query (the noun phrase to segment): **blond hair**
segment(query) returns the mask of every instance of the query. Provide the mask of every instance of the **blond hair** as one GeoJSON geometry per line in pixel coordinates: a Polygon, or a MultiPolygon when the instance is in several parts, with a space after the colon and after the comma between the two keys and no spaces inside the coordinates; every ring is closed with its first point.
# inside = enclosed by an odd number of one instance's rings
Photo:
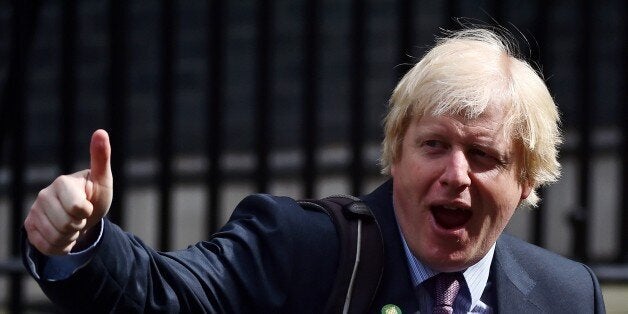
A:
{"type": "Polygon", "coordinates": [[[542,78],[528,63],[516,57],[512,50],[512,44],[494,32],[486,29],[464,29],[439,39],[436,44],[400,81],[394,90],[389,102],[389,110],[384,122],[385,137],[382,145],[381,172],[389,176],[391,164],[399,160],[403,137],[411,121],[425,115],[459,114],[471,119],[475,118],[482,114],[489,104],[498,105],[505,113],[504,128],[513,141],[522,147],[523,155],[520,161],[520,181],[529,183],[534,189],[524,203],[535,207],[539,199],[535,190],[539,187],[556,180],[560,174],[560,165],[557,158],[561,136],[559,128],[560,119],[556,106],[542,78]]]}

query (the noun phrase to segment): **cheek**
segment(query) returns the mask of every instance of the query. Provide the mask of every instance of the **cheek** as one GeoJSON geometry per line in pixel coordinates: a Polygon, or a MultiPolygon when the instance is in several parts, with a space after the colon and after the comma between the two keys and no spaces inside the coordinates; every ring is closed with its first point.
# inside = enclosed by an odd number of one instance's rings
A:
{"type": "Polygon", "coordinates": [[[422,168],[412,161],[407,160],[398,164],[394,168],[394,172],[391,167],[391,172],[394,183],[405,196],[406,197],[412,199],[424,192],[426,181],[426,176],[422,168]]]}
{"type": "Polygon", "coordinates": [[[514,213],[514,209],[508,208],[503,207],[493,216],[492,221],[485,223],[484,229],[488,231],[488,233],[486,236],[486,240],[488,240],[489,244],[492,245],[502,233],[506,227],[511,218],[514,213]]]}
{"type": "Polygon", "coordinates": [[[493,201],[497,206],[512,206],[514,209],[518,205],[525,191],[521,184],[517,180],[513,172],[500,172],[496,171],[494,172],[489,172],[478,174],[475,179],[476,184],[482,188],[482,193],[493,201]]]}
{"type": "Polygon", "coordinates": [[[491,217],[490,222],[484,222],[493,226],[497,229],[504,228],[514,213],[521,200],[523,189],[514,179],[509,176],[494,176],[492,177],[480,178],[476,181],[477,193],[474,198],[483,202],[482,207],[488,211],[487,215],[491,217]]]}
{"type": "Polygon", "coordinates": [[[498,204],[495,211],[492,216],[493,216],[493,220],[492,224],[498,229],[503,229],[511,219],[513,215],[515,210],[513,206],[509,203],[507,204],[498,204]]]}
{"type": "Polygon", "coordinates": [[[495,237],[499,236],[505,228],[514,214],[517,204],[516,202],[509,201],[505,201],[502,203],[497,203],[494,208],[495,212],[492,214],[492,218],[490,222],[488,222],[487,230],[491,230],[495,237]]]}

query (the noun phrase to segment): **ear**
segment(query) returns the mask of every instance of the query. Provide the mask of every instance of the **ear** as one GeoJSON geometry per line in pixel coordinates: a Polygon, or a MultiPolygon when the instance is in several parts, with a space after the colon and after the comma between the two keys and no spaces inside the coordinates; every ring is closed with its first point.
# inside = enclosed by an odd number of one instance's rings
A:
{"type": "Polygon", "coordinates": [[[532,184],[531,184],[527,181],[526,181],[521,184],[522,188],[521,195],[521,200],[524,200],[529,196],[533,189],[532,184]]]}
{"type": "Polygon", "coordinates": [[[389,170],[390,176],[394,178],[395,177],[396,167],[396,162],[392,162],[389,167],[389,170]]]}

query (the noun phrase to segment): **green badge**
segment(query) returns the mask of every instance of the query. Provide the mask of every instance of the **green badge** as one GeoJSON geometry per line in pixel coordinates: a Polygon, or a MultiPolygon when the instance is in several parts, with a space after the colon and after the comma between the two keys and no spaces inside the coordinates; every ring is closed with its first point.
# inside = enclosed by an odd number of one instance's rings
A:
{"type": "Polygon", "coordinates": [[[401,309],[397,306],[393,304],[388,304],[384,306],[383,306],[381,310],[381,313],[384,314],[400,314],[402,313],[401,309]]]}

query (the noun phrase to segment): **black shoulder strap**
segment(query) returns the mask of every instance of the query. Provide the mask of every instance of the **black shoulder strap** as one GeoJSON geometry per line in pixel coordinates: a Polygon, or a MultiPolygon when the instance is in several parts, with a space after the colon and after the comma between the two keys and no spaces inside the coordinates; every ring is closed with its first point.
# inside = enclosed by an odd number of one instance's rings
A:
{"type": "Polygon", "coordinates": [[[380,229],[374,216],[368,206],[355,197],[341,195],[328,197],[318,200],[307,200],[299,201],[300,205],[307,209],[323,211],[328,214],[336,227],[340,243],[339,261],[336,279],[326,306],[326,313],[367,313],[375,296],[383,273],[384,247],[380,229]]]}

